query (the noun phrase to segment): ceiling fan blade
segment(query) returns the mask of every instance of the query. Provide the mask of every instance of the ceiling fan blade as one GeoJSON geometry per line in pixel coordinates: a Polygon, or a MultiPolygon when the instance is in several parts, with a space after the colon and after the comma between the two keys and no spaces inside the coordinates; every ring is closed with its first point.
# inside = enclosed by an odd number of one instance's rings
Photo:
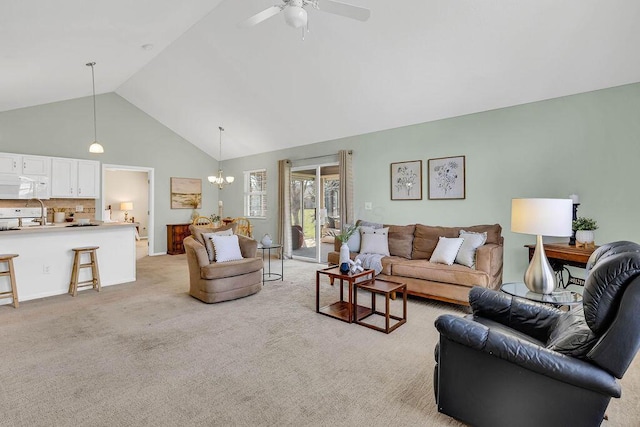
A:
{"type": "Polygon", "coordinates": [[[275,5],[271,7],[250,17],[245,20],[238,23],[238,27],[248,27],[253,26],[281,12],[285,6],[284,5],[280,6],[275,5]]]}
{"type": "Polygon", "coordinates": [[[370,16],[370,11],[369,9],[340,2],[332,0],[317,0],[318,10],[343,16],[362,21],[367,21],[370,16]]]}

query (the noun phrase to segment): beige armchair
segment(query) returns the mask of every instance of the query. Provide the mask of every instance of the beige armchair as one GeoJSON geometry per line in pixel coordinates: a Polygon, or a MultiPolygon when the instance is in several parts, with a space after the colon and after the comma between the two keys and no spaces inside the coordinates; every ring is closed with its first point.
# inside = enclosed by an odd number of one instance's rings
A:
{"type": "Polygon", "coordinates": [[[262,273],[263,263],[261,258],[256,257],[257,249],[257,241],[243,236],[238,236],[243,260],[223,262],[210,262],[208,252],[204,245],[204,240],[197,227],[192,227],[192,235],[184,239],[184,243],[188,264],[190,280],[190,295],[206,303],[215,303],[240,298],[259,292],[262,287],[262,273]]]}

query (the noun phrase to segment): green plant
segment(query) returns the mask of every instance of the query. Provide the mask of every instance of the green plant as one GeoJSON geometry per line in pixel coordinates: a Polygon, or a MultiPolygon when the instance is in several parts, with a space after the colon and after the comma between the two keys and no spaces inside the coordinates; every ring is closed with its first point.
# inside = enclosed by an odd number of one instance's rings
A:
{"type": "Polygon", "coordinates": [[[349,239],[358,229],[355,225],[351,225],[344,227],[341,233],[332,232],[328,233],[333,236],[339,240],[343,243],[346,243],[349,239]]]}
{"type": "Polygon", "coordinates": [[[220,221],[220,219],[221,219],[219,215],[213,214],[210,217],[211,221],[215,223],[220,221]]]}
{"type": "Polygon", "coordinates": [[[594,230],[598,229],[597,221],[591,218],[582,217],[578,217],[577,219],[572,222],[572,229],[576,231],[583,230],[594,230]]]}

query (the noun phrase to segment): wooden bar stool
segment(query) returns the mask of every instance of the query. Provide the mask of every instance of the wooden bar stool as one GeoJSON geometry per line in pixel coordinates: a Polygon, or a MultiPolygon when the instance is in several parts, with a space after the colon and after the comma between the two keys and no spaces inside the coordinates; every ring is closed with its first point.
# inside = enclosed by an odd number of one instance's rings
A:
{"type": "Polygon", "coordinates": [[[8,267],[8,270],[0,272],[0,276],[9,276],[10,280],[11,290],[4,292],[0,292],[0,298],[12,298],[14,307],[18,308],[19,304],[13,264],[13,258],[20,256],[16,254],[0,254],[0,263],[7,263],[8,267]]]}
{"type": "Polygon", "coordinates": [[[96,252],[96,250],[100,248],[97,246],[89,246],[87,247],[73,248],[74,253],[75,251],[70,284],[68,293],[75,297],[77,294],[78,287],[91,286],[97,291],[99,292],[101,288],[96,252]],[[81,282],[78,282],[81,268],[90,268],[92,269],[92,279],[81,282]],[[81,258],[83,253],[88,253],[90,256],[90,263],[81,263],[81,258]]]}

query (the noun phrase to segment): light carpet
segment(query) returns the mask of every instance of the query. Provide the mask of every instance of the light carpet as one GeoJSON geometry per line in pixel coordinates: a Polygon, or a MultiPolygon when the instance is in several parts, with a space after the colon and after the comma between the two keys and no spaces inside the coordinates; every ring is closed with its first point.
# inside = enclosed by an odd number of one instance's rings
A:
{"type": "MultiPolygon", "coordinates": [[[[315,271],[320,265],[286,260],[284,282],[269,282],[260,293],[242,299],[208,306],[188,295],[186,256],[145,257],[138,262],[138,280],[134,283],[103,288],[101,293],[85,289],[75,298],[65,295],[21,303],[19,310],[0,305],[0,425],[14,426],[223,425],[332,425],[461,426],[458,422],[437,412],[432,391],[433,349],[438,339],[433,322],[441,313],[464,313],[451,305],[410,298],[407,323],[388,335],[354,324],[349,324],[315,313],[315,271]]],[[[608,426],[637,426],[640,415],[640,368],[637,360],[622,381],[623,397],[610,405],[608,426]]],[[[323,303],[333,300],[337,290],[325,284],[322,288],[323,303]]]]}

